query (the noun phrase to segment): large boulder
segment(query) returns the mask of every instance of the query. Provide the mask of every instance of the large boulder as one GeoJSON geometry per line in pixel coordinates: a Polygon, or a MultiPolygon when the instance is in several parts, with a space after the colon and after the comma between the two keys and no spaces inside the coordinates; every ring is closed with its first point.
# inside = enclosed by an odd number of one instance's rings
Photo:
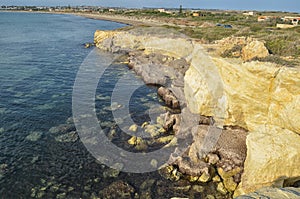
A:
{"type": "Polygon", "coordinates": [[[251,131],[255,131],[259,129],[260,125],[267,124],[281,127],[300,134],[300,70],[296,68],[279,67],[275,64],[259,62],[257,61],[242,63],[236,60],[232,61],[218,57],[210,57],[204,53],[203,48],[195,46],[190,67],[187,71],[184,78],[184,91],[186,99],[190,109],[193,113],[208,116],[213,116],[216,121],[221,125],[240,126],[251,131]]]}
{"type": "Polygon", "coordinates": [[[235,198],[238,199],[259,199],[263,198],[274,199],[299,199],[300,197],[300,188],[288,187],[290,188],[276,188],[266,187],[268,188],[263,188],[252,193],[235,198]]]}
{"type": "Polygon", "coordinates": [[[242,57],[244,61],[249,61],[255,58],[264,58],[268,56],[269,55],[269,51],[268,50],[265,46],[263,42],[255,40],[246,45],[242,50],[242,57]]]}
{"type": "Polygon", "coordinates": [[[242,180],[237,189],[234,195],[239,195],[251,192],[265,186],[282,187],[291,185],[300,179],[300,135],[294,133],[288,130],[273,126],[267,127],[262,126],[260,130],[250,133],[247,138],[247,156],[244,165],[244,172],[242,176],[242,180]]]}

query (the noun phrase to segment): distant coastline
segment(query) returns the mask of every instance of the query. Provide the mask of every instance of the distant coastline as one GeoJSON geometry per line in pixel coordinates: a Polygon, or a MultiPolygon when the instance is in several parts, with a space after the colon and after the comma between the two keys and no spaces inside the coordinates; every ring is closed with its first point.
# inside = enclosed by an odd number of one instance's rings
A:
{"type": "Polygon", "coordinates": [[[71,12],[59,12],[39,11],[27,11],[7,10],[0,10],[0,12],[7,12],[26,13],[31,13],[52,14],[56,14],[73,15],[87,18],[91,19],[109,21],[116,22],[132,26],[146,25],[147,26],[153,26],[161,25],[161,23],[157,21],[147,21],[143,19],[138,19],[134,17],[131,18],[123,16],[99,14],[91,13],[71,12]]]}

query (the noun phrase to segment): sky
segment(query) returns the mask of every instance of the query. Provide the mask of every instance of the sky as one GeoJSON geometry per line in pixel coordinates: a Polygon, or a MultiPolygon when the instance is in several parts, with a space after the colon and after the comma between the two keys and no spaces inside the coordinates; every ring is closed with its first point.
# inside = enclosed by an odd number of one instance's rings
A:
{"type": "Polygon", "coordinates": [[[154,7],[165,7],[178,8],[181,4],[185,8],[217,9],[240,10],[263,10],[286,11],[290,11],[300,13],[300,0],[184,0],[120,0],[0,0],[0,5],[25,5],[48,6],[61,6],[72,5],[70,6],[83,5],[101,6],[110,7],[127,7],[131,8],[154,7]]]}

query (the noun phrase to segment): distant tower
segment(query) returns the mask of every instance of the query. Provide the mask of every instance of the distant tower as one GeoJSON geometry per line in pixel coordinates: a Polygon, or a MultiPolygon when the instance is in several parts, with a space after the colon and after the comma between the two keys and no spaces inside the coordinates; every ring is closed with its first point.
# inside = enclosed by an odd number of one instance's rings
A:
{"type": "Polygon", "coordinates": [[[182,5],[180,5],[179,13],[182,13],[182,5]]]}

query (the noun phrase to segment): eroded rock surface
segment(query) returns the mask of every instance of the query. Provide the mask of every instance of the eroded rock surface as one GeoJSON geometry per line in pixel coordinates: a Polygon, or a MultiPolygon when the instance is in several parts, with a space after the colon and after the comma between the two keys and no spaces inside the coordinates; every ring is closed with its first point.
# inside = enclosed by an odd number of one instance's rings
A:
{"type": "Polygon", "coordinates": [[[236,195],[252,192],[258,189],[262,186],[273,186],[277,187],[290,186],[300,179],[299,172],[300,174],[300,143],[300,136],[286,129],[282,129],[278,127],[267,126],[262,126],[260,130],[251,133],[247,138],[247,157],[245,163],[245,171],[242,176],[242,181],[239,186],[236,195]]]}
{"type": "Polygon", "coordinates": [[[300,198],[300,189],[298,188],[288,187],[290,188],[263,188],[256,191],[252,193],[235,198],[238,199],[259,199],[263,198],[270,199],[296,199],[300,198]]]}
{"type": "MultiPolygon", "coordinates": [[[[192,144],[181,158],[174,160],[179,167],[179,171],[191,176],[191,181],[197,180],[218,182],[218,190],[226,194],[235,190],[241,178],[241,182],[236,195],[250,192],[254,189],[269,185],[278,186],[284,186],[287,182],[291,183],[300,176],[300,171],[294,167],[294,163],[298,163],[300,151],[298,138],[300,133],[300,72],[298,68],[289,68],[270,63],[254,61],[246,62],[256,57],[267,56],[267,52],[262,43],[250,38],[232,38],[218,42],[214,47],[210,45],[206,47],[225,50],[230,49],[235,57],[240,57],[244,59],[234,59],[222,58],[216,54],[207,55],[207,48],[196,41],[174,34],[165,34],[169,31],[139,28],[138,30],[124,31],[99,31],[95,33],[95,40],[97,47],[113,52],[129,52],[129,66],[144,78],[145,83],[162,85],[174,94],[179,101],[181,109],[187,108],[194,114],[198,115],[196,123],[197,131],[192,132],[191,128],[182,126],[182,123],[189,123],[186,118],[181,118],[181,123],[177,137],[182,138],[190,137],[192,144]],[[199,148],[207,132],[208,124],[212,124],[223,131],[217,144],[206,157],[198,156],[199,148]],[[240,129],[232,128],[224,129],[224,126],[240,126],[240,129]],[[289,163],[282,164],[279,160],[288,159],[289,163]],[[258,171],[262,169],[268,171],[263,175],[258,171]],[[274,162],[273,166],[267,165],[266,161],[274,162]],[[293,170],[284,172],[280,170],[289,170],[290,166],[293,170]],[[247,134],[247,154],[246,158],[246,140],[247,134]],[[231,44],[224,48],[226,42],[231,44]],[[262,126],[269,126],[263,129],[262,126]],[[280,141],[275,137],[279,136],[280,141]],[[265,154],[265,157],[258,154],[265,154]]],[[[170,128],[174,123],[171,118],[170,128]]]]}

